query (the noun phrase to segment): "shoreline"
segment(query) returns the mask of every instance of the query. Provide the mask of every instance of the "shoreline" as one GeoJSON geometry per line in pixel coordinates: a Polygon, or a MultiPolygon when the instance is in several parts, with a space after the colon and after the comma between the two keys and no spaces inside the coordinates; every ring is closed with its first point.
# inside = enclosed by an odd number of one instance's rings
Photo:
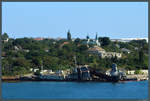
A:
{"type": "MultiPolygon", "coordinates": [[[[12,82],[31,82],[29,81],[36,82],[46,82],[44,81],[49,82],[55,82],[53,81],[58,82],[110,82],[114,83],[115,82],[110,81],[98,80],[23,80],[17,79],[19,80],[15,79],[17,80],[8,79],[10,80],[6,79],[8,80],[4,79],[6,80],[2,79],[2,82],[9,82],[7,83],[12,82]]],[[[120,80],[116,82],[115,83],[121,82],[134,81],[146,81],[146,79],[144,80],[139,80],[132,79],[128,80],[120,80]]]]}
{"type": "Polygon", "coordinates": [[[76,80],[78,79],[41,79],[37,77],[31,78],[27,77],[23,78],[21,78],[18,76],[2,76],[1,81],[4,82],[24,82],[28,81],[37,82],[41,82],[46,81],[51,82],[55,81],[56,82],[119,82],[134,81],[144,81],[149,79],[144,77],[146,76],[142,77],[144,76],[141,77],[139,74],[139,76],[135,75],[137,76],[133,75],[127,75],[129,76],[125,79],[115,81],[115,80],[100,79],[90,79],[86,80],[82,79],[76,80]]]}

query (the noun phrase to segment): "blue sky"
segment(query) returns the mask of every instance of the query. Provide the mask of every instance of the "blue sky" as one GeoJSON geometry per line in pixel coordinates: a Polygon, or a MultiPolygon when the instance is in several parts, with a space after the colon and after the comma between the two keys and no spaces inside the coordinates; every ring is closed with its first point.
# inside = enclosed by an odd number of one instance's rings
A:
{"type": "Polygon", "coordinates": [[[85,38],[88,33],[90,37],[90,38],[94,38],[97,31],[99,37],[100,36],[106,36],[112,38],[135,38],[135,37],[139,38],[148,37],[148,3],[146,2],[3,2],[2,7],[2,33],[6,32],[9,36],[14,38],[27,37],[47,37],[54,38],[61,37],[66,38],[66,34],[69,28],[70,30],[73,38],[85,38]]]}

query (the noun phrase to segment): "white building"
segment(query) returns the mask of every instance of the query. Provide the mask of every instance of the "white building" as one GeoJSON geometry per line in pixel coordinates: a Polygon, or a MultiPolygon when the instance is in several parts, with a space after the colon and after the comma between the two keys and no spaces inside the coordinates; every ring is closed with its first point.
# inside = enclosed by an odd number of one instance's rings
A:
{"type": "Polygon", "coordinates": [[[126,72],[128,73],[126,74],[134,75],[135,74],[135,70],[131,70],[126,72]]]}
{"type": "Polygon", "coordinates": [[[100,56],[102,58],[107,58],[105,57],[109,58],[117,56],[115,57],[120,58],[122,57],[122,54],[121,53],[111,52],[107,52],[103,49],[101,47],[95,46],[94,47],[89,49],[88,52],[92,54],[96,54],[100,56]]]}
{"type": "MultiPolygon", "coordinates": [[[[148,70],[140,70],[140,74],[147,75],[148,75],[148,70]]],[[[128,73],[126,74],[134,75],[135,74],[135,70],[130,70],[126,72],[128,73]]]]}
{"type": "Polygon", "coordinates": [[[39,70],[38,68],[36,69],[31,68],[30,71],[31,71],[35,72],[39,70]]]}
{"type": "Polygon", "coordinates": [[[9,41],[9,38],[6,39],[2,41],[7,42],[9,41]]]}
{"type": "Polygon", "coordinates": [[[111,52],[104,52],[106,53],[101,53],[101,57],[104,58],[111,58],[116,56],[117,58],[121,58],[122,56],[122,54],[121,53],[111,52]]]}
{"type": "Polygon", "coordinates": [[[142,74],[147,75],[148,75],[148,70],[140,70],[142,74]]]}

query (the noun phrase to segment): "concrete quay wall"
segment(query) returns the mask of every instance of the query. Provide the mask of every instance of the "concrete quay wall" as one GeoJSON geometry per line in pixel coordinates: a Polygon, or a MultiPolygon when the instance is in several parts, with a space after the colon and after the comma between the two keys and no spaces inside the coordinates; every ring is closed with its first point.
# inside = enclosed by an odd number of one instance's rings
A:
{"type": "Polygon", "coordinates": [[[148,80],[148,75],[135,74],[133,75],[127,75],[127,78],[137,78],[137,80],[148,80]]]}

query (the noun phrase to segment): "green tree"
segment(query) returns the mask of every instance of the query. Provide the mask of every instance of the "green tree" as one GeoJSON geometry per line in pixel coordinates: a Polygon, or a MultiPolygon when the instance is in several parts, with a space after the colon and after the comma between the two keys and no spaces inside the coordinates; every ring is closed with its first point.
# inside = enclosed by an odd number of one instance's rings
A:
{"type": "Polygon", "coordinates": [[[1,35],[1,39],[4,40],[5,40],[10,37],[7,35],[9,34],[5,33],[1,35]]]}
{"type": "Polygon", "coordinates": [[[143,73],[139,70],[135,70],[135,74],[141,74],[143,73]]]}
{"type": "Polygon", "coordinates": [[[102,46],[108,46],[111,42],[109,38],[110,37],[99,37],[98,39],[102,46]]]}
{"type": "Polygon", "coordinates": [[[87,45],[79,45],[81,46],[77,47],[78,52],[80,52],[81,53],[87,51],[85,50],[89,50],[88,49],[87,45]]]}
{"type": "Polygon", "coordinates": [[[80,38],[76,38],[78,39],[75,39],[74,43],[77,45],[81,42],[80,38]]]}
{"type": "Polygon", "coordinates": [[[139,63],[142,65],[144,62],[144,54],[142,48],[139,52],[139,63]]]}
{"type": "Polygon", "coordinates": [[[42,63],[42,59],[39,57],[34,57],[32,60],[33,65],[38,68],[41,69],[42,63]]]}

